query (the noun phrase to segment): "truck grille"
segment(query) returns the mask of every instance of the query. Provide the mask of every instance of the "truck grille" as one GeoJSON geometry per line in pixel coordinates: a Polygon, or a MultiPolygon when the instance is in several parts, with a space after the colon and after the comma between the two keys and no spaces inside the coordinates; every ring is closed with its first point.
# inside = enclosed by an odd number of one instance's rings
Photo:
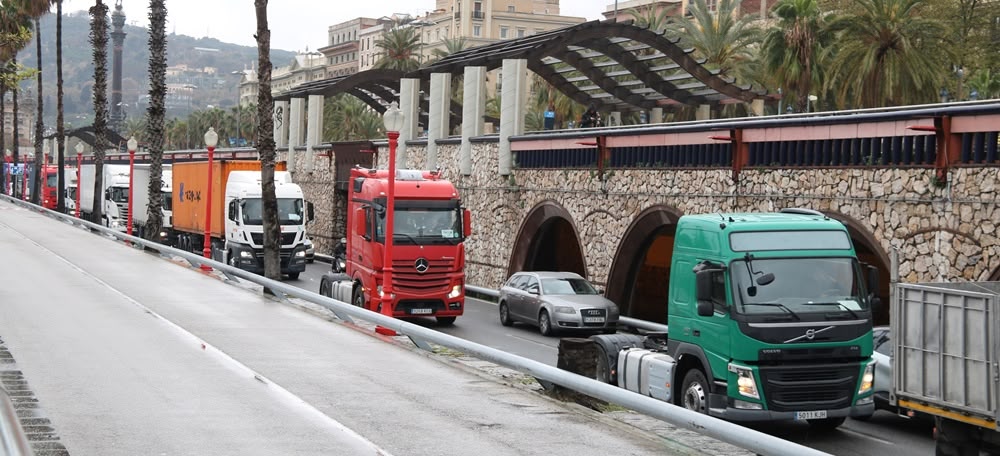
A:
{"type": "Polygon", "coordinates": [[[130,219],[131,214],[129,214],[128,207],[127,203],[116,203],[119,209],[119,213],[121,216],[121,220],[124,222],[130,219]]]}
{"type": "Polygon", "coordinates": [[[450,284],[447,274],[454,270],[454,260],[428,260],[428,269],[422,273],[418,272],[416,268],[416,260],[393,260],[393,288],[402,292],[428,293],[447,292],[450,284]]]}
{"type": "MultiPolygon", "coordinates": [[[[280,265],[282,269],[287,268],[290,260],[292,256],[292,249],[279,249],[279,259],[280,265]]],[[[264,255],[263,251],[260,251],[255,254],[257,260],[260,267],[263,267],[264,261],[264,255]]]]}
{"type": "Polygon", "coordinates": [[[842,365],[809,365],[760,367],[760,372],[763,390],[769,409],[776,411],[800,411],[843,408],[850,406],[857,385],[860,365],[854,363],[842,365]]]}
{"type": "MultiPolygon", "coordinates": [[[[291,233],[281,233],[281,245],[289,245],[294,244],[296,238],[298,233],[293,232],[291,233]]],[[[251,233],[251,239],[254,245],[263,245],[263,233],[251,233]]]]}

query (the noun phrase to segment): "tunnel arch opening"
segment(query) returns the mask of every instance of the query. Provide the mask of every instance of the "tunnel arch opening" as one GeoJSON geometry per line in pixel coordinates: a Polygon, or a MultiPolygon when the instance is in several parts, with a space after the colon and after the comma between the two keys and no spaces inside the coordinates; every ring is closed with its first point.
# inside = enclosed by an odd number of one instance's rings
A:
{"type": "Polygon", "coordinates": [[[637,215],[626,231],[615,255],[608,278],[606,297],[617,304],[621,311],[621,315],[666,324],[670,269],[676,224],[682,213],[673,207],[661,205],[648,208],[637,215]]]}
{"type": "Polygon", "coordinates": [[[827,216],[844,224],[847,229],[855,249],[859,261],[863,264],[868,264],[877,268],[879,277],[879,288],[876,292],[882,303],[881,307],[873,314],[873,325],[888,325],[890,312],[890,260],[887,254],[881,247],[867,226],[844,214],[833,212],[823,212],[827,216]]]}
{"type": "Polygon", "coordinates": [[[508,269],[507,277],[518,271],[556,271],[573,272],[587,278],[586,265],[577,229],[569,212],[557,202],[548,200],[539,203],[528,213],[517,234],[508,269]]]}

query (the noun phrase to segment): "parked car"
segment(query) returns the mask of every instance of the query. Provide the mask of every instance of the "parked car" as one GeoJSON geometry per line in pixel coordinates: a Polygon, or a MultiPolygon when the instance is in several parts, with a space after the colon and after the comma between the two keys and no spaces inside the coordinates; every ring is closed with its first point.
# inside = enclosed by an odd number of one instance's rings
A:
{"type": "MultiPolygon", "coordinates": [[[[895,414],[899,414],[899,408],[890,404],[890,392],[892,388],[892,370],[893,346],[891,340],[890,326],[875,326],[873,330],[873,344],[874,350],[872,356],[876,363],[873,386],[875,410],[884,410],[895,414]]],[[[922,413],[911,413],[909,417],[924,419],[932,421],[931,417],[922,413]]],[[[858,420],[867,421],[872,415],[861,417],[853,417],[858,420]]]]}
{"type": "Polygon", "coordinates": [[[619,310],[616,304],[602,296],[592,284],[576,273],[566,272],[531,271],[514,273],[499,291],[499,313],[501,325],[510,326],[517,322],[521,322],[537,326],[542,335],[549,336],[561,331],[569,330],[614,333],[619,319],[619,310]]]}
{"type": "Polygon", "coordinates": [[[307,236],[304,242],[305,250],[305,259],[306,263],[313,263],[315,259],[315,251],[313,243],[311,239],[307,236]]]}

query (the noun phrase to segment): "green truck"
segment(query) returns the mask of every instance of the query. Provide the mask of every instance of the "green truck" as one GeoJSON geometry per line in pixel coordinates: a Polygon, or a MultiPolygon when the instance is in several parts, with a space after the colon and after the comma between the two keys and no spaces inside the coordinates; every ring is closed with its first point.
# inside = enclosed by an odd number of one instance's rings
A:
{"type": "Polygon", "coordinates": [[[678,219],[670,271],[667,316],[670,331],[660,333],[600,335],[591,338],[596,344],[597,379],[718,418],[736,422],[802,420],[817,428],[834,429],[850,416],[867,416],[873,413],[873,370],[872,310],[881,304],[872,290],[878,290],[878,269],[859,262],[846,226],[815,210],[792,208],[773,213],[689,214],[678,219]]]}

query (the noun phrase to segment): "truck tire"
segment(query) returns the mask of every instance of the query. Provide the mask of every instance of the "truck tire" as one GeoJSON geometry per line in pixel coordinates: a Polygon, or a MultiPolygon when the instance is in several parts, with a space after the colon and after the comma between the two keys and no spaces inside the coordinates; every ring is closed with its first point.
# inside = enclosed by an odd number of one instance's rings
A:
{"type": "Polygon", "coordinates": [[[298,272],[290,272],[292,273],[288,273],[287,275],[290,280],[297,280],[299,277],[300,273],[298,272]]]}
{"type": "Polygon", "coordinates": [[[979,456],[980,452],[978,438],[976,430],[973,426],[963,423],[935,417],[935,421],[937,432],[935,451],[935,456],[979,456]]]}
{"type": "Polygon", "coordinates": [[[499,305],[499,316],[501,325],[509,327],[513,325],[513,321],[510,316],[509,309],[507,303],[502,301],[499,305]]]}
{"type": "Polygon", "coordinates": [[[236,256],[232,250],[231,250],[227,252],[227,264],[232,267],[237,268],[238,268],[238,261],[236,256]]]}
{"type": "Polygon", "coordinates": [[[332,292],[331,288],[332,288],[330,283],[325,276],[321,279],[321,283],[319,289],[319,294],[326,297],[332,297],[332,292]]]}
{"type": "Polygon", "coordinates": [[[363,292],[360,286],[356,286],[353,291],[352,304],[357,307],[366,308],[363,292]]]}
{"type": "Polygon", "coordinates": [[[458,317],[452,316],[440,316],[435,318],[439,326],[449,326],[454,324],[457,318],[458,317]]]}
{"type": "Polygon", "coordinates": [[[605,349],[599,345],[595,348],[596,356],[595,379],[603,383],[612,384],[612,377],[610,365],[610,358],[605,351],[605,349]]]}
{"type": "Polygon", "coordinates": [[[837,418],[813,419],[807,421],[811,429],[823,432],[827,432],[832,431],[845,422],[846,417],[835,417],[837,418]]]}
{"type": "Polygon", "coordinates": [[[708,410],[709,384],[705,375],[699,368],[693,368],[686,373],[682,384],[681,392],[678,396],[677,401],[677,405],[702,414],[707,414],[708,410]]]}
{"type": "Polygon", "coordinates": [[[540,313],[538,319],[538,324],[539,330],[542,335],[547,337],[554,335],[555,332],[552,326],[552,322],[547,310],[543,309],[540,313]]]}

